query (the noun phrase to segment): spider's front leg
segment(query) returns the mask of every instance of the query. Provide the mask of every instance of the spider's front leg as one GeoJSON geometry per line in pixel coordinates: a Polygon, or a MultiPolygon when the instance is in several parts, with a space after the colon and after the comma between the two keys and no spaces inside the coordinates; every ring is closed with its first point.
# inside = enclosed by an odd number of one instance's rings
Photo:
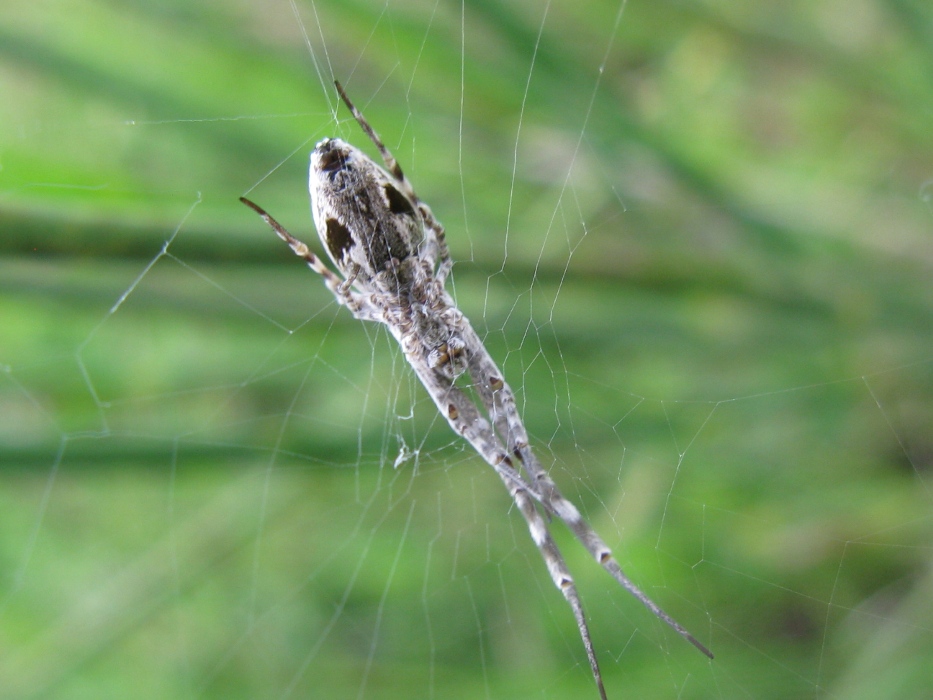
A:
{"type": "Polygon", "coordinates": [[[514,394],[494,361],[466,318],[460,314],[451,321],[452,332],[462,338],[467,348],[466,354],[469,373],[473,380],[473,385],[501,441],[505,444],[508,457],[519,461],[527,476],[528,492],[538,500],[547,512],[560,518],[568,527],[596,561],[624,588],[654,614],[709,658],[713,658],[713,654],[681,625],[677,622],[631,581],[621,568],[607,544],[587,522],[574,504],[565,497],[540,463],[530,446],[528,435],[516,405],[514,394]]]}
{"type": "MultiPolygon", "coordinates": [[[[553,582],[571,607],[601,699],[606,700],[606,694],[582,603],[573,578],[560,551],[548,530],[547,524],[535,504],[539,497],[513,466],[512,458],[507,454],[489,422],[484,418],[476,404],[439,368],[428,367],[421,353],[410,354],[406,348],[406,356],[441,413],[456,433],[462,435],[498,474],[526,522],[533,541],[541,553],[553,582]]],[[[398,337],[404,350],[406,346],[403,338],[398,337]]],[[[546,508],[550,504],[541,501],[546,508]]]]}

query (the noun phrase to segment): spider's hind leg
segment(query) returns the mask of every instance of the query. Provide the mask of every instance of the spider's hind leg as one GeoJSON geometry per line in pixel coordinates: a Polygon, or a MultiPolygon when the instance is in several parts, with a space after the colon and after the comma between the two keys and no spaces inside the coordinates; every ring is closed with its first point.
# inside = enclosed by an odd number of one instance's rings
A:
{"type": "Polygon", "coordinates": [[[327,267],[323,263],[310,249],[306,244],[293,236],[275,219],[261,207],[245,197],[240,197],[240,201],[255,211],[292,250],[299,257],[303,259],[310,268],[321,276],[326,286],[334,295],[339,303],[346,306],[353,314],[358,319],[384,322],[384,318],[380,311],[371,301],[369,297],[350,288],[354,279],[346,280],[342,279],[327,267]]]}
{"type": "Polygon", "coordinates": [[[422,201],[405,175],[394,156],[361,112],[349,98],[340,82],[335,80],[335,85],[342,100],[350,110],[357,122],[379,151],[387,170],[395,179],[403,191],[417,207],[423,219],[425,227],[433,237],[436,248],[436,255],[431,256],[432,262],[439,262],[439,267],[435,276],[442,286],[452,266],[443,226],[434,216],[430,208],[422,201]]]}
{"type": "Polygon", "coordinates": [[[342,100],[350,110],[359,125],[378,149],[388,170],[398,181],[406,186],[406,194],[414,194],[411,186],[401,169],[396,159],[363,115],[351,101],[340,82],[335,80],[335,85],[342,100]]]}

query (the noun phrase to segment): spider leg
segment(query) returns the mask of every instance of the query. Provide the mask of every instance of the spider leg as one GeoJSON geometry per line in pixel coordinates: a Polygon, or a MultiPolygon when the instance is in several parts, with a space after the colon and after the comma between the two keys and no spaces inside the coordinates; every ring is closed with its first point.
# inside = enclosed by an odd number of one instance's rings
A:
{"type": "Polygon", "coordinates": [[[436,248],[436,257],[440,263],[434,276],[442,290],[448,276],[453,264],[446,241],[445,231],[442,225],[434,217],[429,207],[418,199],[415,195],[426,229],[432,235],[436,248]]]}
{"type": "Polygon", "coordinates": [[[322,277],[326,285],[340,303],[348,307],[356,318],[363,320],[383,321],[383,317],[379,310],[366,296],[351,289],[352,280],[344,280],[324,265],[318,257],[311,252],[307,245],[294,237],[278,222],[262,208],[250,200],[244,197],[240,197],[240,201],[258,213],[280,238],[288,244],[296,255],[304,260],[311,269],[322,277]]]}
{"type": "MultiPolygon", "coordinates": [[[[397,161],[378,135],[362,114],[355,106],[349,98],[340,82],[335,80],[335,85],[342,100],[350,110],[359,125],[378,149],[387,169],[406,190],[406,194],[414,195],[412,187],[403,173],[397,161]]],[[[420,202],[416,196],[416,201],[420,202]]]]}
{"type": "Polygon", "coordinates": [[[607,700],[606,693],[582,603],[572,576],[560,551],[549,532],[546,522],[535,506],[536,496],[528,484],[515,469],[509,456],[474,402],[438,369],[428,367],[417,353],[417,347],[411,353],[406,346],[406,339],[399,333],[397,337],[410,362],[441,413],[456,433],[462,435],[497,473],[525,520],[533,540],[541,553],[553,582],[571,607],[601,699],[607,700]]]}
{"type": "Polygon", "coordinates": [[[471,350],[468,354],[468,365],[473,384],[510,455],[514,455],[521,463],[527,475],[530,492],[540,501],[547,511],[556,515],[565,523],[592,556],[620,585],[654,614],[710,659],[714,654],[661,608],[627,577],[608,546],[582,516],[577,508],[564,496],[544,469],[531,449],[527,433],[517,409],[514,395],[499,369],[472,328],[467,319],[463,317],[458,329],[467,348],[471,350]]]}
{"type": "Polygon", "coordinates": [[[591,555],[619,584],[657,617],[668,625],[710,659],[714,658],[713,653],[667,613],[635,584],[624,572],[608,546],[582,516],[579,511],[559,490],[551,478],[543,469],[527,442],[516,444],[517,453],[532,483],[540,486],[545,500],[549,503],[551,508],[570,529],[591,555]]]}
{"type": "Polygon", "coordinates": [[[509,482],[505,482],[510,494],[526,521],[533,540],[538,547],[545,562],[552,580],[572,609],[594,678],[602,700],[607,700],[606,693],[583,607],[573,579],[561,554],[548,529],[544,519],[535,507],[535,503],[527,491],[509,482]]]}

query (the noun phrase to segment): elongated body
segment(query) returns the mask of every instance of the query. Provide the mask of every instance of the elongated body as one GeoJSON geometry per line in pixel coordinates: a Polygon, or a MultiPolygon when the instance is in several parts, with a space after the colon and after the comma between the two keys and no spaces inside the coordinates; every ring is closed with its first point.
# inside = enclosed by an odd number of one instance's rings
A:
{"type": "Polygon", "coordinates": [[[262,209],[245,198],[240,199],[260,214],[279,236],[322,277],[340,303],[348,307],[357,319],[384,323],[400,345],[410,365],[453,430],[464,437],[499,475],[526,522],[554,583],[571,606],[600,696],[607,698],[581,601],[572,577],[537,505],[549,516],[563,520],[590,554],[621,586],[711,659],[712,653],[666,613],[627,578],[605,543],[583,518],[577,508],[565,498],[534,455],[511,389],[466,317],[457,308],[444,286],[451,265],[443,227],[419,198],[387,148],[337,84],[339,94],[384,158],[384,169],[358,149],[337,138],[320,140],[312,153],[309,175],[312,215],[322,243],[343,277],[332,272],[300,241],[296,239],[262,209]],[[467,387],[480,399],[477,403],[466,391],[467,387]]]}

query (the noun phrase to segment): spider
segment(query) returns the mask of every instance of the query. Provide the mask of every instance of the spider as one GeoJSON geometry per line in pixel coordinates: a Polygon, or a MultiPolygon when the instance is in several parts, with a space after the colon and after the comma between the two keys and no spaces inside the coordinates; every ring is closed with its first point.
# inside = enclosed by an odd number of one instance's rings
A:
{"type": "Polygon", "coordinates": [[[444,287],[452,266],[442,226],[415,192],[394,157],[337,81],[335,87],[359,125],[380,152],[385,168],[378,165],[360,150],[338,138],[325,138],[316,145],[310,156],[309,186],[313,218],[320,238],[342,278],[329,269],[306,245],[291,235],[267,212],[244,196],[239,199],[259,214],[281,239],[319,275],[341,305],[346,306],[357,319],[385,324],[451,429],[464,437],[500,477],[523,518],[555,584],[572,609],[601,700],[607,697],[582,604],[571,573],[548,529],[546,517],[561,519],[587,550],[622,587],[709,658],[714,655],[627,578],[609,548],[570,501],[565,498],[533,452],[511,388],[469,322],[444,287]],[[458,380],[478,396],[478,401],[458,385],[458,380]]]}

